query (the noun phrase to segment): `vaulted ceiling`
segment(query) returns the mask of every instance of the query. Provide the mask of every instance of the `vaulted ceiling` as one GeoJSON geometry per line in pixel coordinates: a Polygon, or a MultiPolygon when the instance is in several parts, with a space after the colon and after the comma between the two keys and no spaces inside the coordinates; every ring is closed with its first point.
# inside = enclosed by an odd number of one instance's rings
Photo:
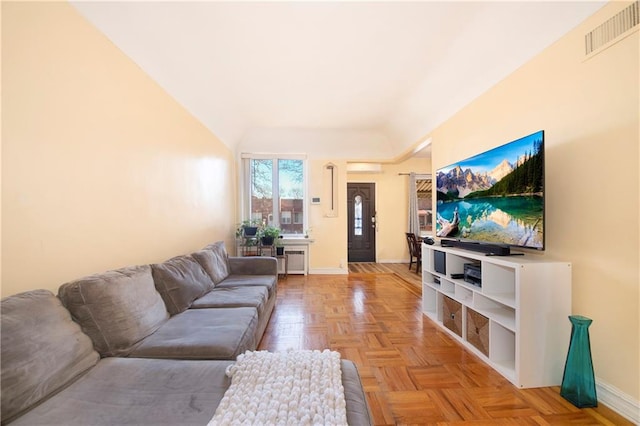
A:
{"type": "Polygon", "coordinates": [[[304,152],[322,156],[352,159],[390,159],[411,151],[434,128],[577,25],[605,3],[600,1],[464,2],[161,2],[77,2],[73,3],[77,10],[230,148],[235,151],[284,152],[304,152]]]}

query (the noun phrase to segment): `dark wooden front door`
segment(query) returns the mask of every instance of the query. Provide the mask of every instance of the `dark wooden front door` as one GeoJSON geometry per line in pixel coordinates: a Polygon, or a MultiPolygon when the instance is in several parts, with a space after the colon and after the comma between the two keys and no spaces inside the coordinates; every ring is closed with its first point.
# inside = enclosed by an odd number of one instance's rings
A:
{"type": "Polygon", "coordinates": [[[348,262],[376,262],[375,252],[376,227],[375,220],[375,183],[347,183],[348,242],[348,262]]]}

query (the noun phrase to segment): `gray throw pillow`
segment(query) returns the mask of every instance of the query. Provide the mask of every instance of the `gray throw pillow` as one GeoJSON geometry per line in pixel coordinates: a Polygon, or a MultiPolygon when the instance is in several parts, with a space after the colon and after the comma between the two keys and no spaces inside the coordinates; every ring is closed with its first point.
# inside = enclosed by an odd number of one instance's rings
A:
{"type": "Polygon", "coordinates": [[[157,330],[169,317],[166,307],[153,282],[150,265],[128,267],[90,276],[62,285],[59,290],[59,296],[76,321],[81,325],[83,331],[91,337],[98,352],[103,356],[118,356],[127,355],[134,345],[157,330]]]}
{"type": "Polygon", "coordinates": [[[82,332],[78,324],[72,321],[71,315],[62,305],[57,297],[48,290],[34,290],[7,297],[0,302],[1,321],[1,370],[0,377],[1,389],[0,414],[3,424],[45,399],[74,380],[97,363],[100,357],[94,349],[90,338],[82,332]]]}
{"type": "Polygon", "coordinates": [[[152,274],[155,286],[165,303],[170,314],[175,315],[188,309],[194,300],[204,295],[215,287],[210,277],[204,270],[200,264],[190,255],[185,255],[172,258],[162,263],[151,265],[152,269],[152,274]]]}
{"type": "Polygon", "coordinates": [[[204,269],[211,278],[215,284],[222,282],[229,274],[228,255],[223,240],[209,245],[202,250],[194,253],[192,255],[204,269]]]}

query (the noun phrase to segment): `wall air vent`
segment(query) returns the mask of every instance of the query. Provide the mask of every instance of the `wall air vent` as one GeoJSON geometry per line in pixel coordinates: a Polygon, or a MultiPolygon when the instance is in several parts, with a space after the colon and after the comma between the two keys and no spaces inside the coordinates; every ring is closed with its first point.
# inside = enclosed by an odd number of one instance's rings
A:
{"type": "Polygon", "coordinates": [[[599,49],[609,44],[636,26],[640,23],[640,1],[636,1],[585,35],[585,55],[589,55],[595,52],[599,49]]]}

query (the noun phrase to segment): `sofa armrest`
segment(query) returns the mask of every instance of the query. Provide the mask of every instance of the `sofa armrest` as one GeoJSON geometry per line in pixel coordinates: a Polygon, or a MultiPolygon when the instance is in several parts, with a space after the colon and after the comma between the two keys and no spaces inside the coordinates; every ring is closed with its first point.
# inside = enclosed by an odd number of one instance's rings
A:
{"type": "Polygon", "coordinates": [[[256,256],[252,257],[229,257],[228,262],[231,275],[277,275],[277,259],[272,257],[260,256],[256,256]]]}

